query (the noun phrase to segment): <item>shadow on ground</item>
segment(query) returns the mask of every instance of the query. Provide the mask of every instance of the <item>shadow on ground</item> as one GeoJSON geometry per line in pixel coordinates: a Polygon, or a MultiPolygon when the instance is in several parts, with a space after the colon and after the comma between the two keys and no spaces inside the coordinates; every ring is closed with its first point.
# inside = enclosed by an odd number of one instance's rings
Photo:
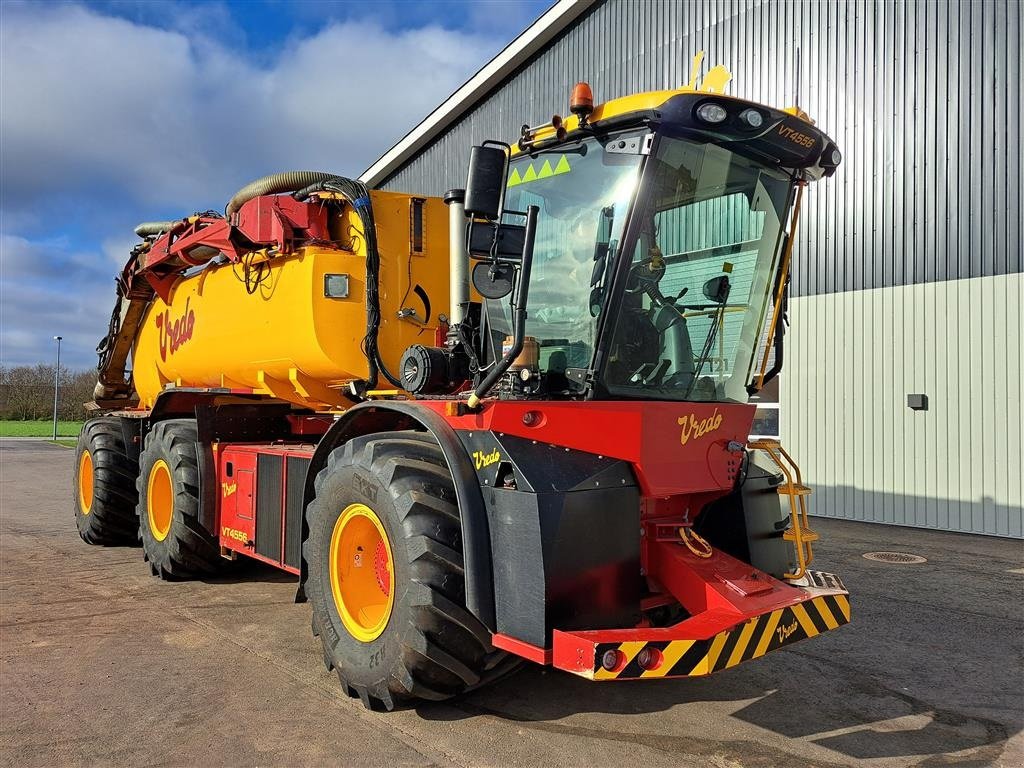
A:
{"type": "MultiPolygon", "coordinates": [[[[447,720],[489,715],[533,728],[581,730],[564,722],[580,712],[615,715],[662,712],[680,706],[699,714],[702,705],[734,704],[731,717],[789,738],[807,740],[855,760],[878,758],[921,758],[917,765],[990,765],[998,759],[1009,737],[1024,730],[1021,589],[1024,577],[1011,572],[1024,558],[1019,542],[822,520],[817,525],[825,535],[835,531],[828,566],[842,574],[851,592],[854,622],[835,631],[705,679],[597,683],[530,665],[502,682],[445,705],[424,704],[416,710],[425,719],[447,720]],[[909,551],[929,558],[922,566],[898,566],[867,561],[861,554],[878,549],[909,551]]],[[[631,740],[695,754],[728,754],[730,742],[680,734],[612,732],[617,718],[608,717],[609,728],[592,728],[595,737],[631,740]]],[[[780,757],[761,744],[765,766],[780,757]]]]}

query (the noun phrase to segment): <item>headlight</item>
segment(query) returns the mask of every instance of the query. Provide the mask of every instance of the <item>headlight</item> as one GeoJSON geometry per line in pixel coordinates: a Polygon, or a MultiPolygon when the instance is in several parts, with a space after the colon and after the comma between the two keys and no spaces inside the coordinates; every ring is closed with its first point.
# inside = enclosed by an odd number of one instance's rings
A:
{"type": "Polygon", "coordinates": [[[829,162],[833,165],[837,166],[841,163],[842,159],[842,155],[838,148],[833,148],[829,153],[829,162]]]}
{"type": "Polygon", "coordinates": [[[726,109],[720,104],[712,102],[708,102],[700,106],[696,112],[697,117],[703,121],[708,123],[715,124],[723,122],[728,116],[726,109]]]}

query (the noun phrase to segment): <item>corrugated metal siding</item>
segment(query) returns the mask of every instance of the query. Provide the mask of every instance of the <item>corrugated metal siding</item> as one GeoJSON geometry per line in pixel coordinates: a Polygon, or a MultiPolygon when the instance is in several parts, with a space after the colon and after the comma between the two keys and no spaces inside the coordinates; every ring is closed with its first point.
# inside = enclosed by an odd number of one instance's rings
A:
{"type": "Polygon", "coordinates": [[[811,510],[817,515],[1022,538],[1024,456],[1021,446],[1024,424],[1021,395],[1024,378],[1024,335],[1020,324],[1024,306],[1024,275],[1017,274],[800,298],[791,303],[793,326],[787,337],[787,367],[782,376],[782,441],[798,460],[813,491],[811,510]],[[927,412],[908,409],[906,395],[921,392],[929,397],[927,412]]]}
{"type": "Polygon", "coordinates": [[[793,103],[797,89],[797,47],[800,51],[800,104],[837,140],[847,160],[833,179],[811,189],[799,237],[794,285],[797,296],[1017,272],[1023,269],[1020,239],[1024,209],[1020,155],[1022,111],[1020,4],[1009,0],[977,2],[779,2],[756,0],[607,0],[579,19],[553,43],[383,185],[387,188],[434,195],[464,184],[469,145],[490,138],[513,138],[523,122],[535,124],[565,110],[572,82],[589,80],[599,100],[644,90],[676,87],[688,79],[693,53],[706,49],[705,66],[723,62],[735,74],[729,92],[781,107],[793,103]]]}
{"type": "Polygon", "coordinates": [[[523,121],[535,124],[565,109],[571,83],[586,78],[599,99],[678,85],[688,79],[692,54],[705,48],[705,65],[726,64],[735,76],[729,92],[778,106],[792,104],[796,90],[796,47],[800,48],[800,104],[839,142],[846,159],[835,178],[813,186],[807,196],[796,248],[793,313],[782,396],[783,438],[819,489],[812,506],[832,516],[1021,537],[1022,337],[1021,275],[1022,268],[1023,175],[1020,160],[1022,108],[1020,4],[1012,1],[956,2],[811,2],[610,0],[596,7],[387,183],[390,188],[436,194],[464,182],[469,145],[487,138],[514,137],[523,121]],[[905,397],[912,392],[928,393],[932,408],[926,413],[908,411],[905,397]]]}

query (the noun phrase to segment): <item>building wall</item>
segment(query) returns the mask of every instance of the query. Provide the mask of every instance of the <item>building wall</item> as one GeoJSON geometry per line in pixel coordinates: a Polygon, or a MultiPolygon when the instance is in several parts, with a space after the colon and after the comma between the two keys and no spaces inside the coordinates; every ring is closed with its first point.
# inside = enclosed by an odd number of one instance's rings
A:
{"type": "Polygon", "coordinates": [[[782,380],[782,443],[793,449],[814,492],[810,508],[822,515],[976,533],[1022,537],[1024,457],[1020,444],[1024,429],[1021,391],[1024,374],[1024,338],[1020,322],[1024,308],[1024,275],[1014,274],[856,291],[799,298],[791,303],[792,328],[787,337],[787,365],[782,380]],[[928,411],[908,409],[907,394],[927,394],[928,411]]]}
{"type": "Polygon", "coordinates": [[[579,79],[590,81],[598,101],[633,92],[674,87],[688,80],[693,53],[705,49],[705,68],[722,62],[734,73],[728,92],[777,106],[798,102],[838,143],[846,159],[834,178],[811,187],[798,233],[794,270],[793,328],[782,390],[782,433],[788,447],[808,467],[808,480],[827,490],[811,505],[825,515],[1021,536],[1021,506],[1019,441],[1022,321],[1020,294],[1024,176],[1020,162],[1022,111],[1020,4],[1012,0],[929,2],[774,2],[767,0],[605,0],[587,13],[383,185],[433,195],[464,184],[469,145],[487,138],[514,138],[521,123],[536,124],[565,109],[571,87],[579,79]],[[928,413],[908,411],[905,394],[917,391],[930,395],[928,413]],[[870,426],[884,416],[900,430],[892,435],[870,426]]]}

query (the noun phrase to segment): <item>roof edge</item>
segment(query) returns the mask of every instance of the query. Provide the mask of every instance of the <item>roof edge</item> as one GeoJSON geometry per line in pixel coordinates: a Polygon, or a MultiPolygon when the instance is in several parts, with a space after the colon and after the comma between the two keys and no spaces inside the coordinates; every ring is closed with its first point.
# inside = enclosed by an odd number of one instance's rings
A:
{"type": "Polygon", "coordinates": [[[372,188],[400,169],[426,143],[430,142],[473,107],[479,98],[491,90],[592,6],[597,0],[559,0],[541,16],[375,162],[358,178],[372,188]]]}

